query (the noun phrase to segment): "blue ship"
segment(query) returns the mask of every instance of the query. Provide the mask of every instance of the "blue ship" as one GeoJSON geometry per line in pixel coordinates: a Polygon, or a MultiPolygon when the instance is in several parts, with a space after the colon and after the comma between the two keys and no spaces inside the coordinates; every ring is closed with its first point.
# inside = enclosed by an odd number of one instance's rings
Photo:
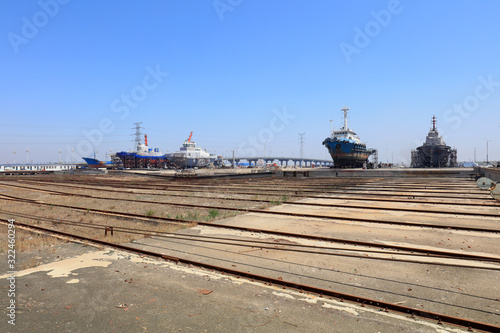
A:
{"type": "Polygon", "coordinates": [[[122,165],[126,168],[162,168],[166,167],[167,160],[165,155],[161,152],[159,148],[149,148],[148,144],[147,135],[144,135],[144,145],[142,142],[140,137],[142,133],[139,132],[140,127],[136,125],[136,149],[133,151],[123,151],[115,153],[117,164],[122,165]]]}
{"type": "Polygon", "coordinates": [[[334,167],[339,168],[361,168],[366,164],[369,157],[374,151],[366,148],[366,144],[362,143],[358,135],[347,126],[347,112],[350,108],[345,107],[341,109],[344,113],[344,127],[337,131],[332,131],[332,135],[324,140],[322,144],[327,148],[334,162],[334,167]]]}
{"type": "Polygon", "coordinates": [[[111,168],[113,167],[113,163],[110,161],[101,161],[95,158],[87,157],[82,157],[90,168],[111,168]]]}

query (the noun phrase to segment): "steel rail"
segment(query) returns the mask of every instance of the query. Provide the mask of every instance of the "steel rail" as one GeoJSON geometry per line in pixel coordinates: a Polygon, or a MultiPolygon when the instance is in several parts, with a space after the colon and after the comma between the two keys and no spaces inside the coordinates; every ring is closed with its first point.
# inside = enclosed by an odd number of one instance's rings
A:
{"type": "MultiPolygon", "coordinates": [[[[195,182],[191,178],[189,184],[175,180],[170,182],[143,182],[139,183],[131,181],[99,181],[99,184],[103,186],[124,187],[148,188],[157,189],[160,187],[173,187],[190,188],[211,187],[226,188],[230,189],[239,188],[263,189],[263,185],[272,187],[264,189],[271,190],[275,190],[276,184],[261,181],[240,183],[240,182],[223,183],[195,182]]],[[[329,184],[321,187],[322,188],[315,187],[309,183],[300,183],[292,186],[285,182],[283,183],[279,183],[281,189],[288,189],[292,191],[299,190],[306,188],[309,191],[317,192],[318,189],[324,190],[331,189],[340,189],[344,190],[349,188],[354,189],[358,188],[362,190],[366,188],[377,188],[377,183],[348,183],[342,182],[329,184]]],[[[48,183],[58,183],[57,181],[49,180],[38,180],[35,182],[48,183]]],[[[82,181],[67,181],[64,183],[78,184],[82,184],[82,181]]],[[[385,192],[395,186],[386,186],[380,189],[385,192]]],[[[480,194],[484,193],[475,187],[470,190],[476,190],[476,194],[480,194]]],[[[15,181],[28,182],[33,181],[24,179],[22,180],[17,180],[15,181]]],[[[422,191],[425,192],[437,192],[435,191],[422,191]]],[[[441,192],[448,193],[446,191],[441,192]]]]}
{"type": "MultiPolygon", "coordinates": [[[[500,332],[500,326],[490,324],[433,312],[409,307],[398,304],[391,303],[339,292],[331,290],[298,283],[251,273],[178,257],[176,257],[155,252],[132,247],[75,235],[68,233],[53,230],[41,227],[28,225],[23,223],[15,222],[17,225],[63,236],[83,241],[90,242],[134,253],[156,257],[179,264],[191,265],[202,268],[216,271],[233,276],[237,278],[245,278],[254,281],[258,281],[267,285],[275,285],[280,286],[285,289],[290,288],[301,292],[305,292],[322,297],[330,297],[344,302],[347,301],[366,307],[367,306],[388,312],[393,311],[402,314],[423,318],[427,320],[435,320],[439,324],[445,323],[471,329],[481,330],[487,332],[500,332]]],[[[0,220],[4,224],[8,223],[8,220],[0,220]]]]}
{"type": "Polygon", "coordinates": [[[448,251],[438,251],[434,250],[433,253],[421,253],[421,249],[415,248],[402,252],[398,249],[389,248],[380,250],[371,250],[371,244],[368,248],[360,249],[298,244],[290,244],[252,239],[239,239],[227,237],[185,234],[181,234],[174,232],[155,231],[151,230],[116,226],[112,226],[108,224],[99,224],[57,219],[34,215],[25,214],[16,212],[0,210],[0,213],[36,220],[41,220],[59,225],[68,225],[78,227],[103,230],[107,231],[110,226],[114,232],[120,232],[171,239],[171,238],[192,241],[221,244],[236,246],[240,246],[281,251],[297,252],[324,255],[342,256],[369,259],[424,264],[465,267],[480,269],[493,269],[500,270],[500,267],[496,268],[488,267],[466,266],[455,263],[442,263],[424,262],[416,260],[379,257],[369,257],[360,254],[358,255],[338,253],[322,252],[301,249],[327,250],[334,251],[394,255],[444,259],[465,260],[474,260],[500,263],[500,257],[474,255],[470,255],[448,251]],[[282,247],[267,246],[265,245],[276,245],[282,247]]]}
{"type": "MultiPolygon", "coordinates": [[[[453,189],[461,189],[465,188],[476,189],[478,188],[472,182],[468,180],[461,183],[430,183],[429,181],[421,183],[390,182],[386,181],[365,182],[359,183],[365,185],[389,186],[393,187],[396,186],[401,187],[416,188],[414,187],[423,188],[427,188],[431,186],[434,188],[453,189]]],[[[312,180],[307,180],[308,186],[319,188],[325,188],[333,185],[327,181],[321,182],[316,182],[312,180]]],[[[259,183],[262,184],[271,185],[274,183],[264,180],[260,180],[259,183]]],[[[282,182],[293,185],[297,184],[301,184],[301,182],[282,182]]],[[[253,184],[247,181],[245,184],[253,184]]]]}
{"type": "MultiPolygon", "coordinates": [[[[450,251],[439,251],[428,249],[422,249],[399,245],[385,245],[371,242],[367,242],[329,237],[311,235],[271,230],[222,224],[207,222],[189,221],[164,217],[152,217],[133,213],[117,212],[106,210],[94,209],[58,204],[53,204],[27,199],[21,200],[23,202],[56,207],[66,208],[93,213],[109,216],[109,215],[130,218],[162,221],[170,223],[195,223],[199,225],[218,228],[222,228],[243,231],[255,232],[287,237],[293,237],[320,241],[331,242],[371,247],[385,249],[385,248],[431,255],[444,255],[442,254],[470,259],[491,260],[491,257],[480,256],[475,254],[461,253],[450,251]]],[[[13,197],[7,197],[4,195],[0,195],[0,198],[4,197],[7,200],[18,201],[13,197]]]]}
{"type": "MultiPolygon", "coordinates": [[[[207,185],[192,185],[170,184],[155,185],[137,186],[137,184],[126,184],[116,182],[118,183],[101,183],[101,185],[106,184],[106,186],[110,186],[118,188],[131,188],[147,190],[157,190],[180,191],[187,188],[191,189],[195,189],[200,192],[211,192],[213,188],[219,189],[221,188],[226,189],[234,193],[245,194],[263,194],[262,191],[274,192],[278,192],[277,195],[282,195],[284,191],[284,188],[276,189],[276,186],[271,188],[244,186],[234,187],[236,186],[223,186],[219,185],[215,186],[207,185]],[[234,189],[254,189],[260,193],[250,192],[234,192],[234,189]]],[[[387,194],[393,196],[402,196],[406,197],[410,196],[417,197],[429,197],[437,199],[441,198],[452,199],[458,199],[462,198],[458,192],[455,196],[435,195],[429,196],[423,193],[405,192],[404,191],[392,190],[393,194],[387,194]]],[[[373,196],[387,195],[384,193],[366,193],[366,191],[361,189],[354,189],[337,186],[337,190],[323,191],[321,193],[332,194],[344,193],[355,194],[362,193],[365,195],[375,195],[373,196]]],[[[290,189],[287,193],[293,194],[304,193],[317,193],[318,190],[301,187],[290,189]]],[[[486,194],[481,191],[481,195],[477,195],[469,198],[478,200],[491,198],[486,194]]],[[[58,184],[57,182],[45,181],[39,181],[43,183],[53,183],[58,184]]],[[[81,185],[82,183],[71,182],[81,185]]]]}
{"type": "MultiPolygon", "coordinates": [[[[440,229],[449,229],[471,231],[488,232],[499,233],[500,229],[483,228],[452,225],[430,224],[417,223],[413,222],[395,221],[389,221],[377,219],[373,219],[353,217],[337,216],[328,215],[296,213],[245,208],[235,208],[211,205],[210,206],[191,204],[160,203],[156,202],[140,201],[121,199],[114,199],[110,198],[106,200],[117,200],[168,205],[175,206],[209,209],[215,209],[253,213],[257,213],[269,215],[276,215],[300,217],[315,218],[334,220],[341,220],[361,222],[394,225],[401,225],[417,227],[424,227],[440,229]]],[[[82,207],[48,203],[40,201],[15,197],[3,194],[0,194],[0,198],[15,200],[20,199],[29,202],[68,208],[80,209],[82,207]]],[[[89,208],[83,208],[87,210],[99,211],[97,209],[89,208]]],[[[112,214],[124,214],[114,212],[112,214]]],[[[93,197],[86,197],[88,198],[97,199],[93,197]]],[[[144,216],[139,214],[135,215],[144,216]]]]}
{"type": "MultiPolygon", "coordinates": [[[[339,203],[320,203],[294,202],[287,201],[281,203],[291,205],[331,207],[354,209],[364,209],[388,211],[400,211],[435,214],[458,215],[488,217],[500,217],[500,212],[496,213],[485,212],[481,213],[468,211],[444,211],[406,207],[380,207],[367,205],[363,206],[359,206],[339,203]]],[[[234,209],[220,206],[217,207],[213,206],[208,207],[204,205],[189,204],[185,204],[166,202],[134,199],[120,198],[113,198],[67,192],[51,190],[36,189],[19,185],[5,184],[1,183],[0,186],[7,186],[21,188],[36,191],[45,192],[58,195],[83,197],[88,198],[106,200],[117,200],[141,203],[160,204],[201,208],[214,208],[227,210],[234,209]]],[[[249,199],[239,199],[239,201],[263,202],[263,200],[249,199]]],[[[208,200],[225,200],[225,198],[204,198],[208,200]]]]}
{"type": "MultiPolygon", "coordinates": [[[[397,186],[402,188],[417,189],[424,189],[433,188],[450,190],[457,189],[464,189],[477,190],[477,186],[469,180],[465,181],[461,183],[432,183],[429,181],[421,183],[397,182],[392,182],[385,180],[381,180],[371,181],[367,181],[361,182],[357,181],[355,186],[359,186],[361,187],[365,186],[384,187],[392,187],[397,186]]],[[[307,181],[308,185],[317,188],[323,188],[328,187],[333,185],[330,179],[324,182],[320,182],[308,179],[307,181]]],[[[269,180],[263,179],[264,180],[259,180],[259,184],[263,184],[270,185],[275,184],[269,180]]],[[[297,185],[301,184],[301,181],[295,182],[285,181],[287,182],[280,182],[284,184],[297,185]]],[[[245,184],[254,185],[253,182],[246,181],[245,184]]],[[[345,178],[333,178],[337,181],[344,179],[345,178]]]]}
{"type": "MultiPolygon", "coordinates": [[[[311,196],[312,195],[289,194],[295,198],[333,199],[346,200],[366,201],[385,202],[415,203],[444,205],[467,206],[479,206],[477,205],[496,207],[500,208],[500,204],[496,201],[485,201],[481,199],[472,199],[475,200],[480,200],[482,201],[477,203],[471,202],[461,202],[459,203],[451,201],[432,201],[416,199],[382,198],[376,194],[363,194],[363,196],[375,196],[378,198],[362,197],[353,197],[317,195],[311,196]]],[[[172,196],[179,197],[202,198],[209,199],[205,196],[199,196],[178,194],[166,193],[136,192],[133,190],[122,190],[106,188],[72,185],[56,183],[51,186],[64,187],[76,189],[85,189],[106,192],[130,194],[150,195],[157,196],[172,196]]],[[[237,200],[261,202],[265,200],[251,199],[245,199],[225,197],[213,197],[212,199],[237,200]]],[[[164,190],[164,191],[183,192],[191,192],[218,193],[212,190],[205,191],[191,190],[187,191],[175,189],[171,190],[164,190]]],[[[234,192],[230,194],[247,195],[255,195],[254,193],[242,192],[234,192]]],[[[35,181],[30,181],[30,183],[41,184],[35,181]]],[[[274,195],[278,197],[280,195],[274,195]]]]}

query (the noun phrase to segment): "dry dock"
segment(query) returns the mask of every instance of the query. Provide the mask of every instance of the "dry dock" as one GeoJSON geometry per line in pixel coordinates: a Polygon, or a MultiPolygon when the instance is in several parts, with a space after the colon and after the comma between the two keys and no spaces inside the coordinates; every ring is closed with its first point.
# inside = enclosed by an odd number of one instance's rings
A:
{"type": "MultiPolygon", "coordinates": [[[[500,203],[475,186],[473,169],[420,171],[360,170],[350,171],[320,169],[316,170],[291,170],[296,174],[260,178],[249,176],[241,179],[178,179],[119,174],[96,176],[35,176],[0,180],[1,220],[16,219],[19,243],[38,237],[34,232],[71,239],[71,243],[58,242],[48,246],[35,244],[18,254],[18,331],[42,330],[61,331],[176,331],[307,332],[311,331],[428,332],[495,331],[500,328],[500,203]],[[27,224],[38,229],[26,231],[27,224]]],[[[1,255],[0,269],[6,271],[6,255],[1,255]]]]}

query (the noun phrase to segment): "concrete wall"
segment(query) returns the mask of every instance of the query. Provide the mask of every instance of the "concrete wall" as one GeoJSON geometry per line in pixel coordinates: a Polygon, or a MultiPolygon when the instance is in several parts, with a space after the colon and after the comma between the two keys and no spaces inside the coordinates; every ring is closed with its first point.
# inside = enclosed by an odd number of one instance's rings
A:
{"type": "Polygon", "coordinates": [[[500,168],[482,168],[480,169],[484,176],[494,181],[499,182],[500,182],[500,168]]]}

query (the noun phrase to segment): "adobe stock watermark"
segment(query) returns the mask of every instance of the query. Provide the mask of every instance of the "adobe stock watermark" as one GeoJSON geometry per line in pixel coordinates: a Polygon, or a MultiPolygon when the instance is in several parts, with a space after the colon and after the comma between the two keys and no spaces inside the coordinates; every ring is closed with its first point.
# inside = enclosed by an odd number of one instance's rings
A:
{"type": "Polygon", "coordinates": [[[224,21],[224,16],[226,12],[231,12],[244,1],[242,0],[214,0],[212,4],[221,22],[224,21]]]}
{"type": "Polygon", "coordinates": [[[245,140],[242,141],[238,146],[238,156],[243,157],[256,157],[258,152],[263,150],[266,143],[270,143],[274,138],[276,134],[281,132],[290,124],[290,120],[295,118],[296,115],[287,112],[285,107],[280,111],[275,109],[273,112],[274,116],[270,119],[268,127],[262,128],[256,136],[250,136],[245,140]]]}
{"type": "Polygon", "coordinates": [[[7,33],[7,37],[13,49],[14,53],[19,53],[19,48],[21,44],[28,44],[30,40],[37,36],[39,30],[47,25],[51,19],[55,17],[59,13],[60,5],[64,5],[70,2],[70,0],[40,0],[38,3],[41,9],[32,15],[31,20],[24,16],[21,18],[22,26],[19,34],[12,32],[7,33]]]}
{"type": "Polygon", "coordinates": [[[382,29],[387,27],[391,22],[393,16],[402,13],[403,7],[399,0],[390,0],[387,5],[386,9],[384,9],[377,11],[371,10],[370,14],[374,19],[366,23],[363,29],[358,26],[353,27],[355,33],[352,44],[341,42],[339,46],[347,62],[350,63],[354,54],[358,54],[371,43],[371,41],[381,33],[382,29]]]}
{"type": "MultiPolygon", "coordinates": [[[[133,87],[129,93],[123,93],[110,104],[111,112],[118,114],[120,120],[124,120],[129,116],[132,109],[136,109],[148,96],[150,92],[158,88],[163,81],[168,76],[168,72],[162,72],[158,64],[154,69],[148,65],[145,69],[147,73],[143,78],[140,84],[133,87]]],[[[86,139],[82,140],[77,144],[76,151],[80,157],[92,155],[95,147],[99,146],[103,142],[105,134],[109,134],[116,128],[111,118],[102,118],[97,127],[91,130],[83,130],[82,132],[86,139]]],[[[72,148],[66,145],[67,152],[70,152],[72,148]]]]}
{"type": "Polygon", "coordinates": [[[7,274],[8,275],[7,280],[9,285],[7,291],[8,302],[7,311],[7,316],[9,320],[7,322],[11,325],[15,325],[16,317],[17,304],[16,293],[16,251],[16,225],[14,219],[8,219],[8,235],[7,237],[8,241],[7,248],[8,246],[7,257],[7,265],[8,269],[7,274]]]}
{"type": "Polygon", "coordinates": [[[478,76],[479,83],[474,90],[474,93],[465,97],[462,102],[453,104],[453,107],[446,110],[443,115],[444,122],[453,123],[452,128],[456,131],[465,119],[469,118],[472,113],[478,110],[481,101],[487,100],[500,86],[500,81],[494,81],[491,73],[486,79],[482,76],[478,76]]]}

